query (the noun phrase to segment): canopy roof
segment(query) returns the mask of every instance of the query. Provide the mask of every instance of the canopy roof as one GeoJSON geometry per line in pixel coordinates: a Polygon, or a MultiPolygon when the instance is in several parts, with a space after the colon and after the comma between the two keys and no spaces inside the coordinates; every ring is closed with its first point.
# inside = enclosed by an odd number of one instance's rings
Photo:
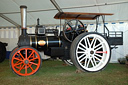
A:
{"type": "Polygon", "coordinates": [[[73,19],[86,20],[93,20],[97,18],[98,16],[105,15],[112,15],[114,14],[104,13],[89,13],[75,12],[59,12],[53,17],[56,19],[73,19]]]}

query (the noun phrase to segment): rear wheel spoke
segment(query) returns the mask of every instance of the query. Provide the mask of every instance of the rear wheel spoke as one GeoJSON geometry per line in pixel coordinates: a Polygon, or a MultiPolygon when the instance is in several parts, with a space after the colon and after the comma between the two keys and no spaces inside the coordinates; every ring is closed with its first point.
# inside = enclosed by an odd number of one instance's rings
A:
{"type": "Polygon", "coordinates": [[[96,67],[96,64],[97,66],[95,58],[93,56],[93,60],[96,67]]]}
{"type": "Polygon", "coordinates": [[[79,59],[86,55],[87,54],[83,54],[77,58],[79,58],[79,59]]]}
{"type": "Polygon", "coordinates": [[[96,37],[94,41],[93,48],[94,48],[97,40],[96,37]]]}
{"type": "Polygon", "coordinates": [[[85,60],[84,66],[86,67],[87,61],[87,57],[85,60]]]}
{"type": "Polygon", "coordinates": [[[87,50],[81,47],[77,47],[81,50],[85,51],[87,50]]]}
{"type": "Polygon", "coordinates": [[[88,52],[83,51],[79,51],[76,53],[79,53],[84,54],[82,53],[86,54],[88,52]]]}
{"type": "Polygon", "coordinates": [[[95,56],[94,56],[96,59],[102,63],[103,63],[103,61],[97,57],[95,56]]]}
{"type": "Polygon", "coordinates": [[[90,58],[87,63],[87,67],[88,67],[90,63],[90,58]]]}
{"type": "Polygon", "coordinates": [[[91,47],[91,45],[89,39],[87,37],[87,43],[89,46],[90,49],[91,47]]]}
{"type": "Polygon", "coordinates": [[[105,42],[100,42],[99,44],[94,47],[95,48],[96,48],[103,44],[105,42]]]}
{"type": "Polygon", "coordinates": [[[101,58],[102,58],[102,56],[98,54],[94,54],[97,56],[101,58]]]}
{"type": "Polygon", "coordinates": [[[95,41],[95,37],[94,36],[91,42],[91,47],[95,41]]]}
{"type": "Polygon", "coordinates": [[[94,63],[93,62],[91,58],[90,60],[91,62],[93,67],[95,67],[94,63]]]}
{"type": "Polygon", "coordinates": [[[80,59],[80,63],[81,62],[87,57],[82,57],[84,58],[80,59]]]}
{"type": "Polygon", "coordinates": [[[86,37],[84,40],[86,48],[88,48],[87,41],[86,37]]]}
{"type": "Polygon", "coordinates": [[[81,43],[79,44],[86,49],[87,49],[87,47],[81,43]]]}
{"type": "Polygon", "coordinates": [[[96,51],[104,47],[101,46],[103,45],[99,46],[99,47],[95,49],[96,51]]]}

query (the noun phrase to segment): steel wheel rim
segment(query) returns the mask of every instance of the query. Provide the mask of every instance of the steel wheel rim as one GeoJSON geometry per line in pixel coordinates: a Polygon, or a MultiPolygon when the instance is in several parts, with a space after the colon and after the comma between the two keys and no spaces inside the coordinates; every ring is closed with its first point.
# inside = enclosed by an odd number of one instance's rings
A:
{"type": "Polygon", "coordinates": [[[17,74],[21,76],[28,76],[33,74],[37,72],[40,67],[41,63],[40,56],[34,49],[30,48],[22,48],[18,50],[17,50],[12,57],[11,64],[11,66],[14,72],[17,74]],[[24,51],[25,53],[24,54],[20,52],[24,51]],[[29,52],[31,53],[28,53],[29,52]]]}
{"type": "Polygon", "coordinates": [[[87,71],[89,71],[93,72],[98,71],[105,67],[108,62],[110,58],[110,50],[109,45],[105,39],[101,36],[97,34],[89,34],[85,36],[78,42],[78,44],[76,50],[76,57],[77,61],[82,68],[83,69],[87,71]]]}

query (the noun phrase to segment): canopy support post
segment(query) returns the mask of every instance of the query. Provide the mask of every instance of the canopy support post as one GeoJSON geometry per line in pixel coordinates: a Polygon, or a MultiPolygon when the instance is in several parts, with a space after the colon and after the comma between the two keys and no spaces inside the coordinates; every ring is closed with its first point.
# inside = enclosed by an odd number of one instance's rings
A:
{"type": "Polygon", "coordinates": [[[108,32],[107,38],[108,36],[109,38],[109,30],[105,24],[105,15],[102,15],[102,18],[104,27],[103,31],[104,29],[104,37],[105,35],[105,28],[108,32]]]}

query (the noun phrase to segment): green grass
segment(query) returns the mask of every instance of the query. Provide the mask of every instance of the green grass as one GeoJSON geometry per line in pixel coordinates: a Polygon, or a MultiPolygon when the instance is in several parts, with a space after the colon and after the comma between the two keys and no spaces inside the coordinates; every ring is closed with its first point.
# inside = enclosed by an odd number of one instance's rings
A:
{"type": "Polygon", "coordinates": [[[94,73],[87,73],[89,72],[81,73],[76,73],[76,67],[74,66],[68,66],[64,65],[64,63],[60,61],[43,61],[40,69],[35,75],[24,77],[17,76],[17,75],[13,73],[9,65],[9,60],[5,60],[4,62],[0,63],[0,85],[128,85],[128,67],[125,66],[127,65],[113,64],[109,64],[103,71],[94,73]]]}

